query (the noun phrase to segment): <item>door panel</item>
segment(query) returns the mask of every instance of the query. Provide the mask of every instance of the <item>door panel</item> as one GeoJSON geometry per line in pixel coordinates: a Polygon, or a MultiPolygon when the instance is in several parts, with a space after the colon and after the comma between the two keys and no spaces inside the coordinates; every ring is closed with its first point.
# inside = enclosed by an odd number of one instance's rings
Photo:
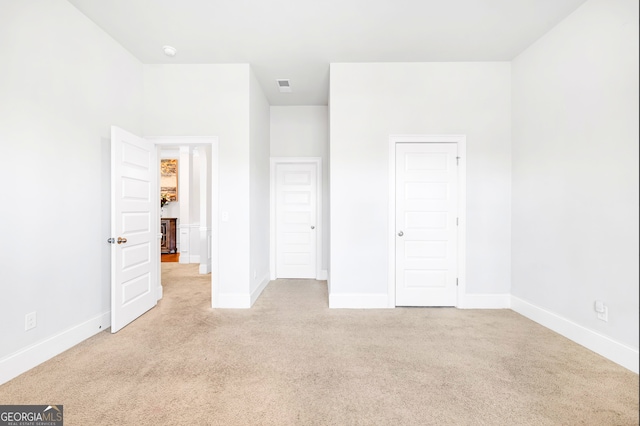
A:
{"type": "Polygon", "coordinates": [[[116,127],[112,127],[111,142],[112,165],[111,176],[112,181],[111,234],[116,240],[111,249],[112,266],[111,283],[112,290],[111,333],[116,332],[157,304],[157,296],[155,290],[158,284],[157,274],[159,258],[157,239],[158,219],[154,216],[156,200],[154,176],[158,173],[156,149],[152,143],[116,127]]]}
{"type": "Polygon", "coordinates": [[[299,163],[301,164],[277,164],[276,169],[276,278],[316,278],[316,252],[317,188],[316,164],[299,163]]]}
{"type": "Polygon", "coordinates": [[[445,143],[398,143],[396,150],[396,306],[455,306],[457,299],[457,224],[457,168],[456,163],[457,145],[445,143]]]}

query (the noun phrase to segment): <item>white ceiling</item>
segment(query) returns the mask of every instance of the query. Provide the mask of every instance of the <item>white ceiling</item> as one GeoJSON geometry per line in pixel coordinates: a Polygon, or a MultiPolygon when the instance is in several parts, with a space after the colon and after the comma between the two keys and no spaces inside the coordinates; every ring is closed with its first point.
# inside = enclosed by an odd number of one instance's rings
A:
{"type": "Polygon", "coordinates": [[[509,61],[521,52],[582,4],[586,0],[67,0],[145,64],[172,63],[250,63],[271,105],[326,105],[328,99],[329,63],[337,62],[509,61]],[[278,77],[291,79],[292,93],[279,93],[276,84],[278,77]],[[162,53],[162,45],[171,45],[177,49],[177,55],[171,59],[162,53]]]}

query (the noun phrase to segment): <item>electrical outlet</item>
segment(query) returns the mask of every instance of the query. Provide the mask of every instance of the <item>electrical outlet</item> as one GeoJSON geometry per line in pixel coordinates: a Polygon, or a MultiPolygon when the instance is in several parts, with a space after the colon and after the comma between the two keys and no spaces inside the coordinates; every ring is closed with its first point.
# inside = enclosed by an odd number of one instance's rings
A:
{"type": "Polygon", "coordinates": [[[597,318],[605,322],[608,321],[608,307],[602,301],[598,300],[596,300],[594,304],[594,309],[597,313],[597,318]]]}
{"type": "Polygon", "coordinates": [[[603,309],[602,312],[598,312],[597,315],[598,319],[602,320],[603,321],[608,322],[608,307],[605,305],[603,305],[603,309]]]}
{"type": "Polygon", "coordinates": [[[604,308],[605,306],[603,302],[599,300],[596,300],[594,304],[594,308],[596,312],[600,313],[604,312],[604,308]]]}
{"type": "Polygon", "coordinates": [[[33,312],[25,315],[25,331],[35,328],[37,324],[37,321],[36,312],[33,312]]]}

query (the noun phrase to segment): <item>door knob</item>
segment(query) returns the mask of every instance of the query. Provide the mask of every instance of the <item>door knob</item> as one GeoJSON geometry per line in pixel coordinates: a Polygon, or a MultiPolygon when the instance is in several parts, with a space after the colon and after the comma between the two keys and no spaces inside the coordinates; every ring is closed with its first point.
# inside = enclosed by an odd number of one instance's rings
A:
{"type": "Polygon", "coordinates": [[[312,231],[314,228],[315,230],[315,226],[311,226],[312,231]]]}
{"type": "Polygon", "coordinates": [[[122,244],[127,242],[127,239],[126,238],[118,237],[117,242],[118,244],[122,244]]]}
{"type": "Polygon", "coordinates": [[[403,231],[399,231],[397,235],[401,237],[404,235],[403,231]]]}

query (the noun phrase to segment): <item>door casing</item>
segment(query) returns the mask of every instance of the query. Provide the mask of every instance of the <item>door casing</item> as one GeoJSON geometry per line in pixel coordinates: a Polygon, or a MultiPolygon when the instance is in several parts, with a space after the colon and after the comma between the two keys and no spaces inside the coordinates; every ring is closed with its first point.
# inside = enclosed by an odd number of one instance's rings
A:
{"type": "Polygon", "coordinates": [[[458,210],[457,259],[457,272],[458,282],[456,307],[460,307],[465,293],[466,283],[466,135],[389,135],[389,167],[388,240],[388,308],[396,308],[395,292],[396,288],[396,247],[395,243],[396,213],[395,203],[396,199],[396,143],[455,143],[458,147],[458,210]]]}

